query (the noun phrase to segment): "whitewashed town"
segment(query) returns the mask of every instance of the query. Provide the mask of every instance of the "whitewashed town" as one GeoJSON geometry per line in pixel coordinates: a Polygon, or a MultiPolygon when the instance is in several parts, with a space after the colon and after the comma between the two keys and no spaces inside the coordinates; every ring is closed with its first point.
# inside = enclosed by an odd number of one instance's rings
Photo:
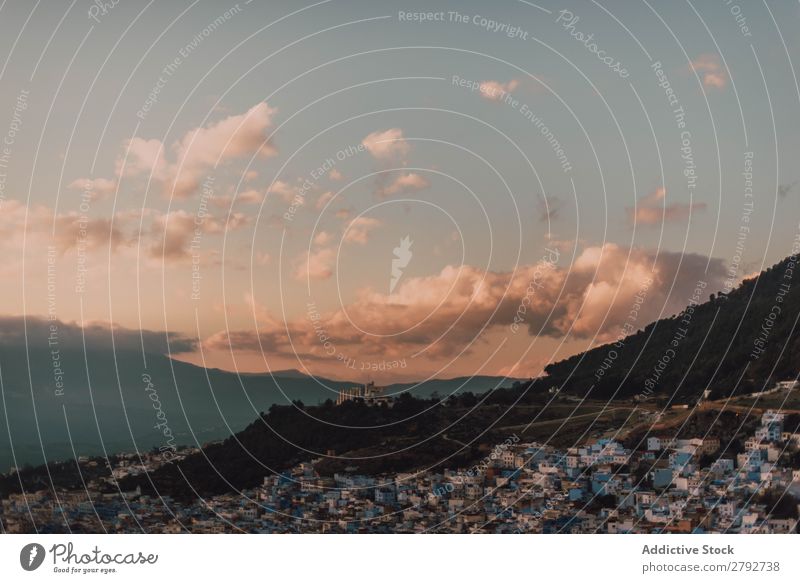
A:
{"type": "MultiPolygon", "coordinates": [[[[761,415],[760,424],[741,452],[731,456],[718,438],[678,438],[651,436],[634,452],[612,439],[599,439],[587,445],[560,450],[544,444],[521,441],[515,434],[488,451],[472,468],[372,476],[361,475],[352,469],[326,477],[318,475],[314,462],[303,463],[283,473],[265,478],[259,488],[184,504],[165,496],[147,496],[138,491],[108,493],[120,479],[156,469],[164,460],[157,453],[118,455],[110,476],[87,482],[84,490],[54,492],[48,488],[4,498],[0,516],[7,532],[122,532],[207,533],[230,532],[279,533],[327,532],[338,533],[441,532],[464,533],[789,533],[797,531],[800,470],[792,469],[790,461],[800,448],[800,434],[784,431],[784,414],[770,410],[761,415]]],[[[78,463],[87,474],[104,462],[101,458],[81,458],[78,463]]],[[[179,451],[178,458],[198,452],[194,447],[179,451]]]]}

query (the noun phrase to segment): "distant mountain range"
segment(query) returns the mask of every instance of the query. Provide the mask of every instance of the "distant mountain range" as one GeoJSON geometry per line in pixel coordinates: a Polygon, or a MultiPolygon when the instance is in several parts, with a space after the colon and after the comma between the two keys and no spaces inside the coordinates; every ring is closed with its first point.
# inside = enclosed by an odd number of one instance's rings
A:
{"type": "MultiPolygon", "coordinates": [[[[800,371],[800,290],[794,284],[795,259],[788,258],[727,294],[711,294],[706,302],[702,285],[691,304],[679,314],[658,321],[615,343],[601,346],[546,367],[547,376],[528,381],[491,377],[476,377],[391,385],[390,392],[401,395],[392,409],[353,403],[335,407],[330,401],[339,389],[355,383],[313,379],[295,370],[264,374],[235,374],[174,361],[159,355],[148,355],[146,370],[153,388],[144,388],[142,354],[117,352],[116,356],[106,351],[89,352],[84,369],[82,352],[63,356],[69,382],[62,397],[55,397],[48,354],[36,355],[29,384],[25,350],[4,350],[0,355],[3,386],[3,424],[7,419],[18,460],[34,463],[57,456],[72,457],[68,434],[77,445],[75,455],[102,452],[98,426],[107,452],[154,448],[163,444],[150,394],[155,393],[178,443],[191,444],[226,438],[204,448],[204,452],[158,469],[152,476],[126,479],[125,488],[158,486],[160,491],[187,498],[197,494],[187,484],[208,495],[256,485],[268,474],[334,450],[322,463],[324,471],[335,472],[341,464],[357,463],[364,472],[403,471],[434,464],[465,462],[502,436],[501,427],[519,427],[534,418],[556,418],[564,413],[550,411],[548,390],[555,386],[563,392],[608,400],[638,397],[669,403],[692,403],[709,388],[712,398],[763,390],[778,380],[794,379],[800,371]],[[32,396],[45,449],[42,453],[33,419],[32,396]],[[91,369],[92,392],[84,374],[91,369]],[[67,434],[65,411],[71,425],[67,434]],[[437,393],[444,403],[430,397],[437,393]]],[[[0,451],[11,451],[2,443],[10,431],[0,430],[0,451]]]]}
{"type": "MultiPolygon", "coordinates": [[[[240,432],[174,464],[166,464],[145,479],[141,476],[125,479],[124,489],[142,488],[184,498],[229,492],[258,485],[266,475],[284,470],[301,461],[319,458],[317,469],[328,474],[354,463],[362,472],[409,471],[436,465],[454,467],[503,437],[496,432],[522,426],[535,418],[546,419],[554,414],[548,390],[557,387],[563,392],[610,400],[637,397],[675,403],[693,403],[709,388],[712,399],[771,387],[774,381],[796,377],[800,368],[800,337],[796,328],[800,311],[800,291],[791,285],[794,277],[794,260],[790,257],[726,295],[713,294],[704,302],[705,286],[699,285],[690,305],[681,313],[653,323],[627,338],[577,355],[547,367],[545,377],[494,390],[478,399],[466,393],[442,402],[404,397],[391,410],[351,403],[338,407],[274,407],[240,432]],[[323,456],[324,451],[334,451],[336,456],[323,456]]],[[[558,431],[572,432],[569,423],[548,429],[550,439],[555,439],[558,431]]]]}
{"type": "MultiPolygon", "coordinates": [[[[160,354],[145,354],[129,350],[95,349],[86,352],[62,348],[58,357],[64,384],[62,396],[57,395],[50,350],[41,348],[3,347],[0,351],[0,377],[2,392],[0,403],[0,473],[11,467],[78,456],[144,450],[165,445],[164,427],[168,427],[177,444],[194,445],[224,438],[242,429],[272,405],[300,401],[309,406],[336,399],[339,389],[353,386],[358,383],[310,377],[296,370],[279,371],[272,374],[234,373],[217,369],[207,369],[171,359],[160,354]]],[[[390,385],[388,392],[396,394],[408,391],[416,396],[427,397],[435,393],[446,396],[467,391],[478,393],[513,382],[503,377],[483,376],[390,385]]]]}
{"type": "MultiPolygon", "coordinates": [[[[156,354],[146,354],[146,369],[142,354],[131,351],[91,350],[87,353],[61,350],[65,386],[63,396],[55,396],[50,353],[32,349],[28,358],[24,348],[0,349],[0,376],[2,392],[0,423],[0,468],[87,455],[151,449],[166,444],[152,399],[156,399],[177,444],[199,444],[234,436],[275,405],[299,401],[309,408],[335,398],[338,390],[358,383],[309,377],[294,369],[270,374],[239,374],[194,366],[156,354]],[[142,377],[147,373],[151,388],[142,377]]],[[[650,324],[617,343],[598,347],[546,367],[547,376],[531,381],[484,376],[389,385],[389,392],[424,398],[493,392],[487,404],[520,403],[554,386],[567,393],[605,399],[640,397],[676,403],[693,402],[708,388],[714,398],[757,391],[773,385],[775,381],[795,378],[800,370],[800,286],[795,286],[795,260],[789,257],[727,294],[713,294],[704,302],[699,296],[681,313],[650,324]]],[[[409,439],[420,437],[427,428],[418,425],[407,429],[409,439]]],[[[357,418],[346,421],[358,425],[357,418]]]]}

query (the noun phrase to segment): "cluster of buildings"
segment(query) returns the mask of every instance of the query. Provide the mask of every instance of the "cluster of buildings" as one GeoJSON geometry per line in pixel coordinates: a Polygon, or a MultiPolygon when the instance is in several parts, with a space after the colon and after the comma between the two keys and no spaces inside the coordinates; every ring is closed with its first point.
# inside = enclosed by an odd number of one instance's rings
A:
{"type": "MultiPolygon", "coordinates": [[[[65,532],[65,520],[72,532],[240,532],[276,533],[311,532],[361,533],[484,532],[509,533],[630,533],[675,532],[789,533],[797,531],[797,500],[800,496],[800,470],[791,468],[790,459],[800,447],[800,434],[784,432],[784,415],[768,410],[741,453],[728,454],[717,438],[678,439],[651,435],[633,451],[608,438],[564,450],[511,438],[490,451],[473,468],[366,476],[351,468],[331,476],[319,476],[314,462],[304,462],[283,473],[266,477],[259,487],[184,505],[169,498],[113,489],[119,479],[143,469],[138,456],[121,456],[112,474],[88,483],[86,490],[54,493],[48,490],[11,496],[1,501],[0,518],[5,532],[32,532],[34,522],[39,532],[65,532]],[[767,491],[783,493],[790,505],[786,516],[774,516],[758,496],[767,491]]],[[[161,463],[155,455],[143,462],[151,468],[161,463]]]]}
{"type": "Polygon", "coordinates": [[[794,380],[788,380],[786,381],[780,381],[775,384],[772,388],[757,392],[751,393],[750,397],[751,396],[765,396],[786,391],[790,391],[796,389],[800,386],[800,381],[794,380]]]}
{"type": "Polygon", "coordinates": [[[389,406],[393,406],[393,399],[390,395],[385,395],[386,388],[382,387],[376,386],[374,382],[370,382],[365,385],[348,388],[339,390],[336,402],[337,406],[349,401],[356,401],[365,403],[371,406],[383,404],[389,406]]]}

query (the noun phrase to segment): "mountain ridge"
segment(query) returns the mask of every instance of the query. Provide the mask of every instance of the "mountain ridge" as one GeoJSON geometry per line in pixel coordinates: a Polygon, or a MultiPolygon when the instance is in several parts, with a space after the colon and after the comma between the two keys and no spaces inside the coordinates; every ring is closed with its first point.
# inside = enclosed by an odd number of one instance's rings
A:
{"type": "Polygon", "coordinates": [[[641,396],[647,398],[674,387],[669,396],[674,402],[688,402],[697,399],[706,389],[710,389],[712,398],[758,391],[777,381],[798,377],[800,356],[800,336],[797,325],[800,314],[800,287],[791,285],[795,279],[796,257],[790,256],[763,271],[757,276],[746,280],[728,293],[711,293],[707,301],[689,305],[679,314],[653,322],[619,342],[603,345],[545,366],[547,378],[568,393],[582,395],[591,392],[593,398],[641,396]]]}

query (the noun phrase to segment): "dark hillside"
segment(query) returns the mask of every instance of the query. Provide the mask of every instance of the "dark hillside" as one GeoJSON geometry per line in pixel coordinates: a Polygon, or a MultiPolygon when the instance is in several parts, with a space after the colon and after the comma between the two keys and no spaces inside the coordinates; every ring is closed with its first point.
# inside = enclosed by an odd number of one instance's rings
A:
{"type": "Polygon", "coordinates": [[[687,402],[699,396],[706,387],[713,390],[712,398],[757,391],[770,386],[776,381],[796,377],[800,368],[800,335],[797,324],[800,307],[800,288],[795,281],[795,259],[790,257],[761,273],[759,277],[748,280],[728,294],[712,295],[705,303],[688,307],[681,314],[652,323],[644,329],[614,345],[605,345],[550,365],[545,369],[552,381],[570,393],[583,394],[592,386],[592,398],[629,397],[639,394],[646,396],[674,396],[676,402],[687,402]]]}

